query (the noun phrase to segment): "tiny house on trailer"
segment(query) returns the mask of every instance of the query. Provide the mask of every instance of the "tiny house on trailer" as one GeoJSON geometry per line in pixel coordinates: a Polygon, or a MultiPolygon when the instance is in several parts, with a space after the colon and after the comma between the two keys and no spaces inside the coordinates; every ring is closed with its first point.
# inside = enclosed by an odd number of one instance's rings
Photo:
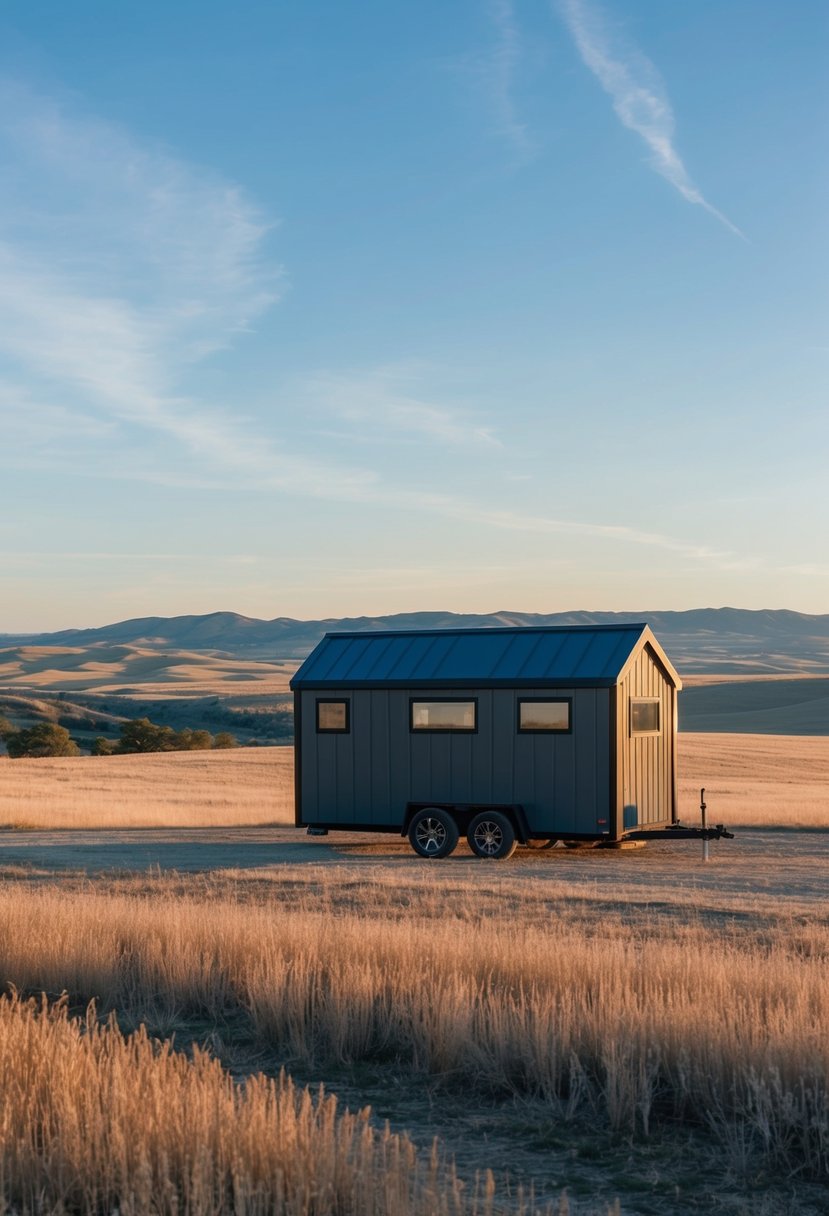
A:
{"type": "Polygon", "coordinates": [[[451,854],[463,832],[478,857],[509,857],[518,842],[537,848],[557,842],[616,841],[669,829],[675,834],[700,834],[678,826],[676,772],[677,695],[681,680],[648,625],[530,627],[327,633],[290,682],[294,692],[296,756],[296,823],[321,836],[332,829],[406,834],[418,855],[437,858],[451,854]]]}

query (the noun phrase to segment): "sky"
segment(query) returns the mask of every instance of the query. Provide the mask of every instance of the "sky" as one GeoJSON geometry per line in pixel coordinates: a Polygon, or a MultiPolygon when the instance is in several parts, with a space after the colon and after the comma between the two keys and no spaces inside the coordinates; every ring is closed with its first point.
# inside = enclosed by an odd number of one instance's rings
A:
{"type": "Polygon", "coordinates": [[[4,0],[0,27],[0,632],[89,627],[129,617],[232,610],[256,617],[327,617],[436,609],[463,611],[656,610],[720,605],[829,612],[827,151],[829,10],[823,0],[604,0],[352,0],[182,0],[123,5],[106,0],[4,0]]]}

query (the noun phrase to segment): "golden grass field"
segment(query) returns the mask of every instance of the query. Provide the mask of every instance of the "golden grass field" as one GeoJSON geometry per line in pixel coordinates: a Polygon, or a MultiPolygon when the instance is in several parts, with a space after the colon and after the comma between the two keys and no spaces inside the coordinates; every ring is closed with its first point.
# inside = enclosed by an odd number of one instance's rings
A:
{"type": "Polygon", "coordinates": [[[58,759],[16,760],[0,757],[0,826],[43,828],[154,827],[234,826],[293,822],[293,748],[242,748],[233,750],[58,759]]]}
{"type": "MultiPolygon", "coordinates": [[[[229,751],[10,761],[0,757],[0,826],[41,828],[170,827],[210,827],[289,823],[293,821],[293,750],[281,747],[240,749],[229,751]]],[[[710,822],[755,826],[829,827],[829,737],[753,736],[726,734],[679,735],[680,807],[683,820],[697,822],[700,788],[705,786],[710,822]]]]}
{"type": "Polygon", "coordinates": [[[307,843],[290,855],[269,848],[261,827],[244,866],[217,826],[286,823],[292,810],[291,749],[0,762],[0,822],[54,829],[105,828],[178,827],[178,858],[202,846],[195,825],[208,823],[223,841],[195,873],[82,869],[63,864],[0,862],[0,981],[23,995],[0,1000],[0,1196],[11,1213],[284,1213],[288,1216],[425,1216],[547,1212],[629,1216],[825,1216],[829,1203],[829,940],[822,827],[828,829],[829,739],[680,735],[683,809],[691,822],[704,784],[712,821],[789,828],[720,843],[706,868],[693,841],[623,853],[518,855],[510,862],[421,862],[401,842],[307,843]],[[44,1009],[24,999],[47,993],[44,1009]]]}
{"type": "Polygon", "coordinates": [[[695,1212],[819,1215],[829,1182],[829,926],[823,907],[741,888],[722,895],[686,884],[597,885],[590,879],[563,881],[536,859],[531,872],[483,863],[425,863],[413,858],[404,865],[267,867],[245,873],[62,876],[8,872],[0,896],[0,977],[24,993],[67,994],[56,1016],[0,1001],[0,1190],[13,1210],[172,1212],[443,1213],[554,1211],[567,1187],[576,1212],[638,1215],[695,1212]],[[128,1031],[142,1027],[166,1047],[123,1039],[113,1026],[91,1037],[66,1017],[66,1002],[80,1016],[92,998],[128,1031]],[[339,1121],[332,1105],[313,1106],[302,1085],[322,1081],[354,1109],[372,1101],[381,1117],[339,1121]],[[277,1078],[286,1066],[299,1082],[298,1090],[277,1078]]]}

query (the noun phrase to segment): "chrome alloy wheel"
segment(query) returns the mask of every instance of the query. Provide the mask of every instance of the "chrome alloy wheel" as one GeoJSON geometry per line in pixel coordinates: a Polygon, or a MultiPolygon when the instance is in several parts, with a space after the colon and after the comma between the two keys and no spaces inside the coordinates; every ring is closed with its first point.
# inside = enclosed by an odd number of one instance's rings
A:
{"type": "Polygon", "coordinates": [[[415,839],[419,848],[424,855],[434,855],[440,852],[445,845],[447,838],[447,833],[445,825],[440,819],[432,817],[423,817],[418,821],[415,831],[415,839]]]}
{"type": "Polygon", "coordinates": [[[475,825],[473,835],[476,851],[483,856],[494,856],[498,854],[504,845],[504,835],[500,824],[492,820],[483,819],[475,825]]]}

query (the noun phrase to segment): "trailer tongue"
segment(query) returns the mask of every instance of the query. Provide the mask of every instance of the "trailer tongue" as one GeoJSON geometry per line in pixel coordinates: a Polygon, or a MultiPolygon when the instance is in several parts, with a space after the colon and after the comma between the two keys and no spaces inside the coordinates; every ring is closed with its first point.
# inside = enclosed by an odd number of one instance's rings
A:
{"type": "Polygon", "coordinates": [[[634,840],[698,839],[705,841],[717,839],[734,839],[734,834],[726,829],[724,825],[720,824],[713,826],[699,827],[687,826],[680,823],[676,823],[659,828],[629,831],[625,835],[624,840],[634,840]]]}

